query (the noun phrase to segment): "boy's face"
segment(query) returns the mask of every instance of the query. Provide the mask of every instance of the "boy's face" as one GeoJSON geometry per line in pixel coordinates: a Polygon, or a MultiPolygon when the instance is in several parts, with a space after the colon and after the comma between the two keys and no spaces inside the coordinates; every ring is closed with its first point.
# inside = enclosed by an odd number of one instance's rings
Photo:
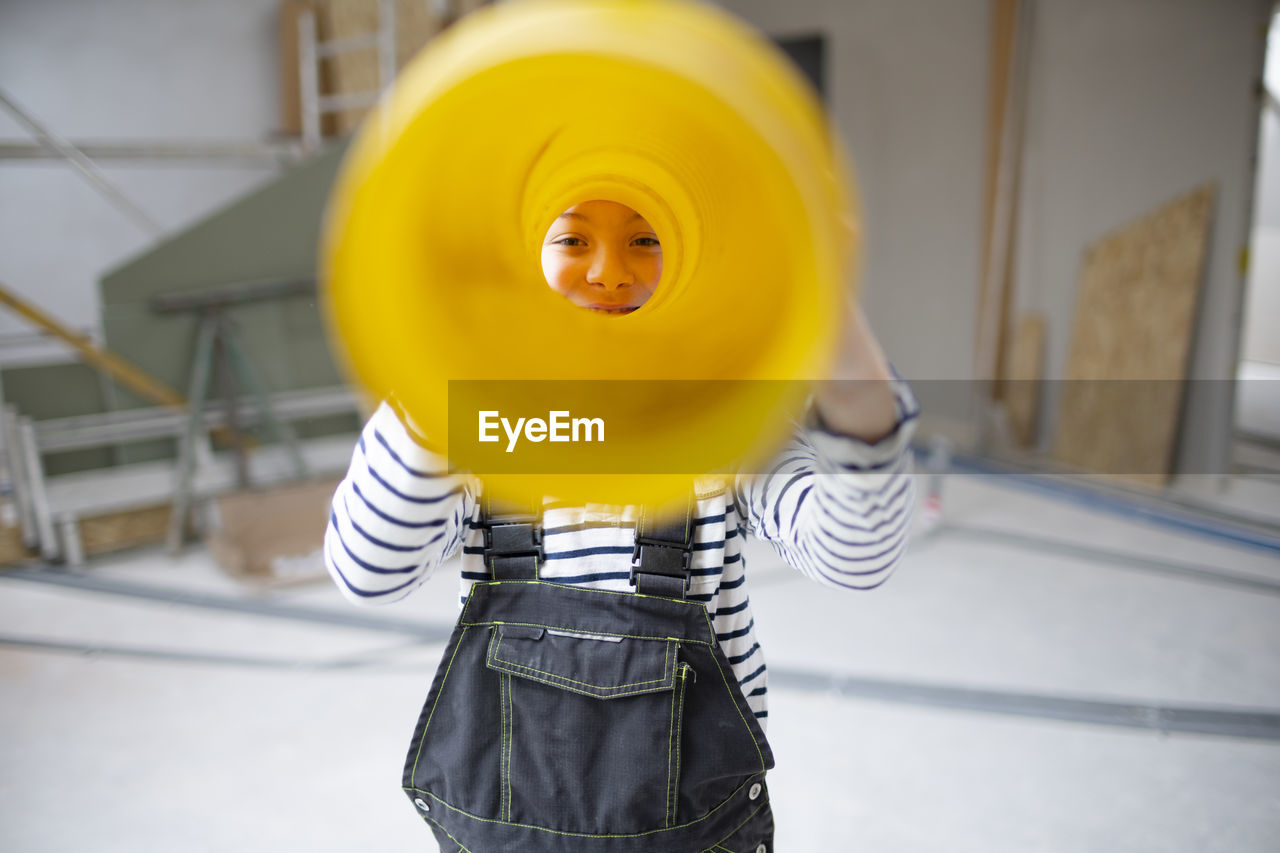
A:
{"type": "Polygon", "coordinates": [[[661,279],[662,251],[657,236],[647,221],[631,208],[612,201],[595,200],[575,205],[559,216],[546,234],[541,251],[542,270],[550,287],[576,305],[606,314],[626,314],[640,307],[651,297],[661,279]]]}

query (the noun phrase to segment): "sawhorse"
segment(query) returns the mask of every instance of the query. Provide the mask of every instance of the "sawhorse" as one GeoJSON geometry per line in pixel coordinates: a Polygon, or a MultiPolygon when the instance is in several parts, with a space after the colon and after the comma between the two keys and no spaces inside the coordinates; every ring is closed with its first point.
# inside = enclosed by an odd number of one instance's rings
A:
{"type": "Polygon", "coordinates": [[[247,354],[232,321],[227,315],[229,308],[235,304],[314,292],[314,282],[287,282],[281,283],[239,285],[198,294],[180,293],[154,299],[151,307],[160,312],[197,311],[200,316],[188,392],[189,417],[188,426],[180,440],[177,476],[167,538],[168,550],[176,555],[185,544],[187,521],[193,501],[194,477],[199,456],[208,455],[204,416],[211,375],[216,371],[220,380],[227,429],[235,447],[237,488],[246,488],[251,485],[245,436],[239,421],[237,384],[250,392],[255,399],[259,420],[269,428],[275,439],[286,445],[299,478],[307,476],[307,467],[299,448],[296,432],[290,423],[276,416],[265,387],[247,354]]]}

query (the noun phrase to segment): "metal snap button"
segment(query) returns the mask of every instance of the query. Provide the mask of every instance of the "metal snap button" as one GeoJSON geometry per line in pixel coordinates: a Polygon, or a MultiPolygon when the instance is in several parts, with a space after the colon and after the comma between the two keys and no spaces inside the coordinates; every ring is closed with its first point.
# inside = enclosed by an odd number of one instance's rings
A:
{"type": "Polygon", "coordinates": [[[757,799],[761,793],[763,787],[758,783],[754,783],[749,790],[749,799],[753,801],[757,799]]]}
{"type": "Polygon", "coordinates": [[[430,808],[428,804],[421,798],[415,798],[414,802],[417,807],[421,810],[425,812],[429,812],[430,808]]]}
{"type": "Polygon", "coordinates": [[[767,853],[767,848],[765,844],[761,843],[756,849],[755,853],[767,853]]]}

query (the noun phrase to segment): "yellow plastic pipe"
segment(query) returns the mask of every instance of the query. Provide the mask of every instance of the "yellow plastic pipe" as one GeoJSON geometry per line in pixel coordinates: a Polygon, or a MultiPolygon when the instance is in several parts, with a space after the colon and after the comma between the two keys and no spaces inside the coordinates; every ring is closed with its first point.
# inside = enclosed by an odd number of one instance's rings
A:
{"type": "Polygon", "coordinates": [[[405,69],[394,89],[362,126],[342,168],[329,208],[321,261],[323,301],[340,357],[356,380],[375,396],[393,396],[433,444],[503,497],[659,503],[688,493],[692,475],[760,462],[788,436],[810,380],[824,376],[861,244],[852,172],[813,92],[784,54],[742,24],[709,6],[666,0],[554,0],[503,4],[478,11],[433,42],[405,69]],[[555,217],[574,203],[608,199],[633,207],[654,227],[663,247],[663,278],[652,300],[626,317],[603,316],[577,308],[547,288],[538,263],[540,240],[555,217]],[[591,445],[523,442],[517,454],[477,440],[477,412],[496,411],[513,420],[561,411],[604,419],[607,441],[591,445]]]}

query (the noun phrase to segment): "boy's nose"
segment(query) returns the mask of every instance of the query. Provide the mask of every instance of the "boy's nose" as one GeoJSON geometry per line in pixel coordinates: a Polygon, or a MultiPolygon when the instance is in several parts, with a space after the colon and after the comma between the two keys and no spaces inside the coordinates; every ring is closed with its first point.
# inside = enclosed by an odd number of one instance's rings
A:
{"type": "Polygon", "coordinates": [[[633,283],[634,277],[621,254],[607,249],[602,249],[594,253],[587,277],[589,283],[612,289],[625,285],[633,283]]]}

